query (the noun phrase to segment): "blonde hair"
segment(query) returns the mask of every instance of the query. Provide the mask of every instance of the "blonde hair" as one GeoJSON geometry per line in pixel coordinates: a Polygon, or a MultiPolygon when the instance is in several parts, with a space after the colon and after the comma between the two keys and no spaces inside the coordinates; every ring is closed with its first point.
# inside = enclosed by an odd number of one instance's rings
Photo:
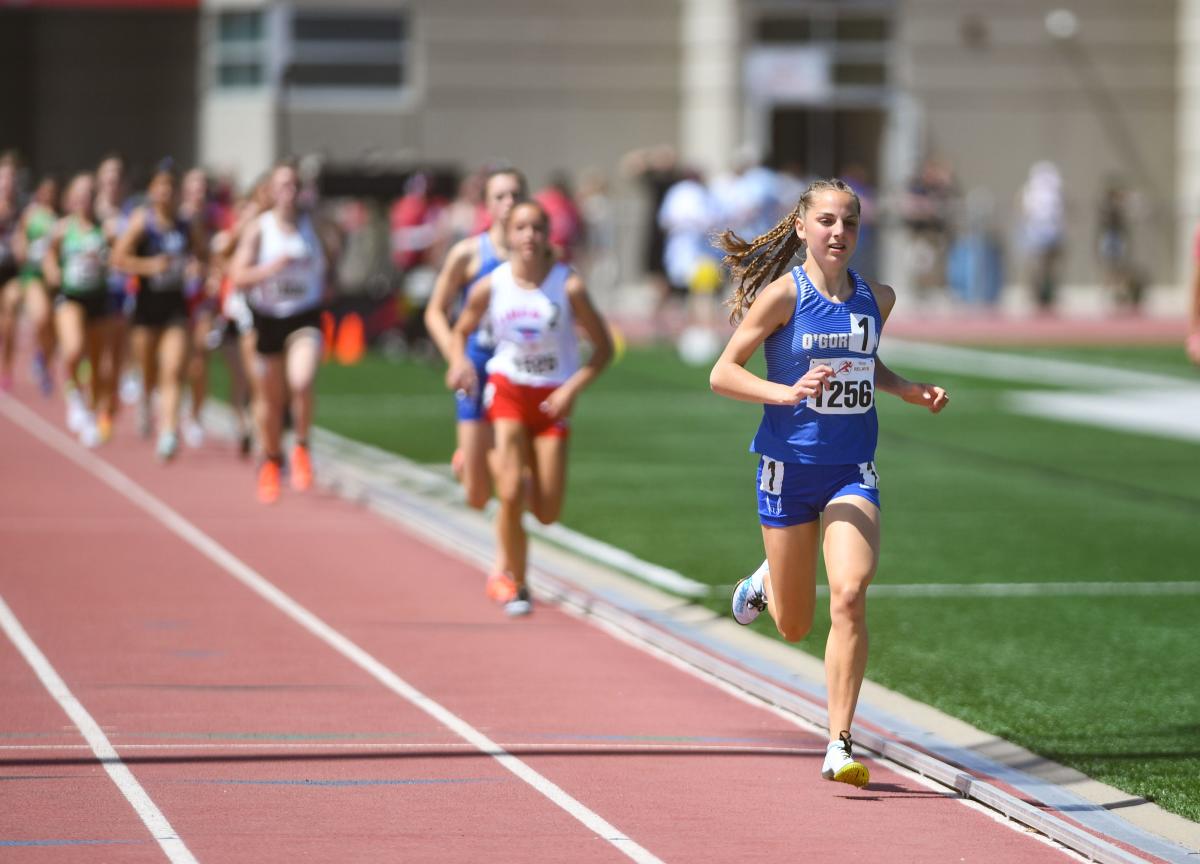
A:
{"type": "Polygon", "coordinates": [[[731,308],[730,321],[735,324],[740,321],[762,288],[780,276],[804,246],[795,230],[796,222],[802,220],[818,194],[827,191],[836,191],[849,195],[853,200],[856,212],[861,212],[861,204],[857,195],[851,187],[840,178],[814,180],[800,197],[795,207],[769,231],[750,241],[744,240],[731,230],[722,231],[713,238],[716,246],[725,252],[723,263],[728,269],[735,284],[733,295],[727,304],[731,308]]]}

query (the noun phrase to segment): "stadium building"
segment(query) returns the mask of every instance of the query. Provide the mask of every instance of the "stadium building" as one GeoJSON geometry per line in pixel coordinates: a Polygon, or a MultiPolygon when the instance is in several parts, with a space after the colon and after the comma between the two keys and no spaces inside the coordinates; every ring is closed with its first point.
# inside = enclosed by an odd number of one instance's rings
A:
{"type": "MultiPolygon", "coordinates": [[[[406,0],[299,0],[257,3],[252,0],[74,0],[0,1],[0,146],[18,146],[43,166],[61,169],[94,163],[101,150],[122,149],[135,163],[168,152],[250,179],[281,153],[314,152],[341,165],[474,165],[501,157],[529,167],[535,184],[557,169],[616,171],[622,154],[638,146],[673,144],[686,162],[709,172],[727,169],[747,153],[825,175],[859,163],[886,197],[897,194],[927,155],[945,159],[963,191],[986,190],[994,199],[996,231],[1010,235],[1015,194],[1035,160],[1050,159],[1061,168],[1068,196],[1068,281],[1094,282],[1095,209],[1106,179],[1119,173],[1141,200],[1140,252],[1154,282],[1176,282],[1186,268],[1200,197],[1200,0],[1159,0],[1145,5],[1099,0],[1060,10],[1061,0],[667,0],[406,0]]],[[[894,247],[903,235],[895,223],[883,226],[894,247]]]]}

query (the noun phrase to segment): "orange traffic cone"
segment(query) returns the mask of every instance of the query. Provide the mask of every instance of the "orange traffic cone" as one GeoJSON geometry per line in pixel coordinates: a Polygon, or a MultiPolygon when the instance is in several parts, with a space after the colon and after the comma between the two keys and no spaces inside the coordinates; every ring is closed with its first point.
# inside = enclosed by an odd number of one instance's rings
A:
{"type": "Polygon", "coordinates": [[[357,313],[352,312],[344,316],[338,327],[335,343],[335,352],[337,361],[343,365],[354,365],[362,359],[366,349],[363,320],[357,313]]]}

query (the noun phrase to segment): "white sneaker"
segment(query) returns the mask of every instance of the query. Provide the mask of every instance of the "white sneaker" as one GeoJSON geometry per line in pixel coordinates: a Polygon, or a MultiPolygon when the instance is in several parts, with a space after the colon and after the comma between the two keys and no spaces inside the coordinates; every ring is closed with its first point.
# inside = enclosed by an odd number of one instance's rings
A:
{"type": "Polygon", "coordinates": [[[865,765],[853,758],[852,749],[852,740],[849,732],[842,731],[838,741],[829,743],[822,769],[822,776],[826,779],[849,784],[859,788],[865,787],[870,781],[869,772],[865,765]]]}
{"type": "Polygon", "coordinates": [[[121,402],[126,405],[132,405],[136,403],[141,399],[142,393],[142,380],[138,373],[131,371],[127,371],[121,377],[119,388],[119,397],[121,402]]]}
{"type": "Polygon", "coordinates": [[[182,421],[181,428],[181,432],[184,443],[191,448],[198,448],[203,445],[205,438],[205,431],[203,425],[195,419],[191,417],[187,417],[182,421]]]}
{"type": "Polygon", "coordinates": [[[81,432],[88,418],[88,411],[82,393],[77,389],[72,388],[66,392],[66,401],[67,405],[66,424],[70,431],[77,434],[81,432]]]}
{"type": "Polygon", "coordinates": [[[95,415],[91,412],[85,410],[83,419],[80,427],[78,431],[80,442],[86,447],[90,449],[98,447],[101,442],[101,436],[96,420],[95,415]]]}
{"type": "Polygon", "coordinates": [[[530,594],[528,588],[523,585],[518,588],[515,596],[505,604],[504,608],[505,614],[511,617],[518,617],[527,615],[532,612],[532,604],[530,594]]]}
{"type": "Polygon", "coordinates": [[[174,432],[164,432],[159,435],[156,448],[156,454],[159,460],[165,463],[171,461],[175,456],[178,450],[178,439],[174,432]]]}
{"type": "Polygon", "coordinates": [[[768,563],[765,559],[754,573],[740,580],[735,587],[731,603],[734,620],[739,624],[747,625],[754,621],[767,607],[767,600],[763,583],[763,578],[769,572],[768,563]]]}

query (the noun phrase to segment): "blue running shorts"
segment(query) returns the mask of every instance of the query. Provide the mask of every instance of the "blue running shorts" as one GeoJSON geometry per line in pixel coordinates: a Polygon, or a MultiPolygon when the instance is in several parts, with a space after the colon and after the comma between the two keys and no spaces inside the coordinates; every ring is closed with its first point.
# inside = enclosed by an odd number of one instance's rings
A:
{"type": "Polygon", "coordinates": [[[773,527],[787,527],[817,520],[829,502],[836,498],[851,495],[862,497],[881,507],[878,485],[879,477],[873,462],[845,465],[818,465],[782,462],[763,455],[759,461],[756,475],[759,516],[761,525],[773,527]]]}
{"type": "Polygon", "coordinates": [[[456,404],[456,416],[458,421],[475,421],[486,422],[486,409],[483,403],[483,396],[488,376],[486,365],[493,353],[488,351],[473,350],[469,343],[467,355],[474,365],[478,384],[473,394],[459,391],[455,394],[456,404]]]}

